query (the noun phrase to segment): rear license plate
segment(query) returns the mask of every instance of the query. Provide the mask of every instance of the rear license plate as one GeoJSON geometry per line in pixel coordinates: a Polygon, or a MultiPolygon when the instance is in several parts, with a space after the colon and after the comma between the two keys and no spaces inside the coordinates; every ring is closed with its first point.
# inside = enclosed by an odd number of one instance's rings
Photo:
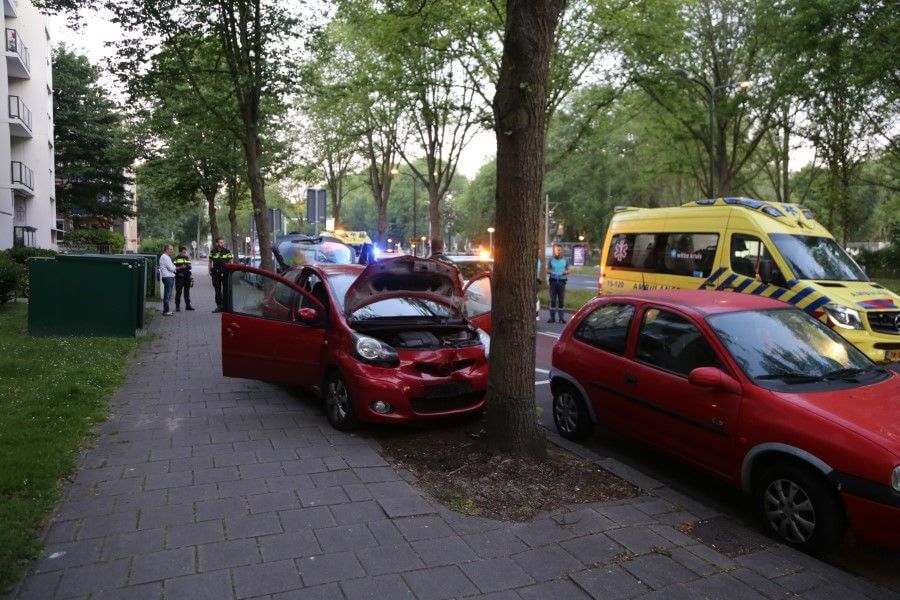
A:
{"type": "Polygon", "coordinates": [[[900,361],[900,350],[889,350],[885,352],[885,359],[889,362],[900,361]]]}
{"type": "Polygon", "coordinates": [[[425,389],[425,397],[428,399],[440,399],[457,397],[471,392],[471,383],[466,381],[453,382],[428,386],[425,389]]]}

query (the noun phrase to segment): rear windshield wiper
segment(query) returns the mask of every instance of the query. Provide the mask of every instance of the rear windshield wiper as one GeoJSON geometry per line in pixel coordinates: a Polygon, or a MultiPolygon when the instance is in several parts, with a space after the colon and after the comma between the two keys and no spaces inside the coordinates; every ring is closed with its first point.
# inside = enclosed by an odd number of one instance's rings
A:
{"type": "Polygon", "coordinates": [[[756,380],[781,380],[790,383],[809,383],[821,381],[823,377],[819,376],[810,375],[799,373],[789,373],[777,373],[761,375],[754,378],[756,380]]]}

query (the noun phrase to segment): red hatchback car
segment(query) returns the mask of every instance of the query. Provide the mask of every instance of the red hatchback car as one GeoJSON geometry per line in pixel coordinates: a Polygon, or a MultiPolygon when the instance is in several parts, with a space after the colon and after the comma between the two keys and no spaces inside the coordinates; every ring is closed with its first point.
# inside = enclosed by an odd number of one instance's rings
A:
{"type": "Polygon", "coordinates": [[[817,554],[836,547],[849,523],[861,538],[892,549],[900,549],[900,376],[876,365],[838,335],[807,314],[775,300],[730,292],[665,291],[628,294],[594,299],[575,315],[554,348],[551,376],[554,421],[560,434],[569,439],[585,439],[596,422],[617,429],[754,494],[757,508],[768,530],[789,545],[817,554]]]}
{"type": "Polygon", "coordinates": [[[456,269],[438,261],[402,256],[367,265],[308,265],[289,270],[281,276],[245,266],[229,265],[229,286],[221,322],[223,375],[301,386],[324,396],[327,418],[334,427],[344,430],[353,428],[360,420],[386,422],[432,419],[481,411],[485,405],[490,337],[464,318],[461,282],[456,269]],[[262,280],[260,287],[247,283],[247,272],[262,280]]]}

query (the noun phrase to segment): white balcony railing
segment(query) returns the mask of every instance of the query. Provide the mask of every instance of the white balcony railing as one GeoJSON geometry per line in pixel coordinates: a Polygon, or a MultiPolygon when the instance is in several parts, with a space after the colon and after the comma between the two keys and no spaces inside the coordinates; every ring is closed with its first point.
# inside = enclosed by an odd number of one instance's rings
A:
{"type": "Polygon", "coordinates": [[[23,64],[25,71],[30,71],[30,54],[28,49],[21,40],[18,31],[10,28],[6,28],[6,50],[16,54],[23,64]]]}
{"type": "Polygon", "coordinates": [[[34,188],[34,175],[32,169],[20,161],[11,161],[11,181],[14,186],[17,184],[24,187],[33,192],[34,188]]]}
{"type": "Polygon", "coordinates": [[[16,122],[20,123],[27,131],[29,134],[32,130],[32,112],[22,100],[19,96],[10,95],[8,99],[9,113],[9,117],[16,122]]]}

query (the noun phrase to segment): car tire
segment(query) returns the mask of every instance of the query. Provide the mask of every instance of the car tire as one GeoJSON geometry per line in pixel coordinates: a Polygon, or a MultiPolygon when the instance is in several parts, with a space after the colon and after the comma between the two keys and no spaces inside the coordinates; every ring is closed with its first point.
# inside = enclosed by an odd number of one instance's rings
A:
{"type": "Polygon", "coordinates": [[[846,529],[846,519],[840,499],[833,488],[823,476],[809,467],[792,462],[771,465],[761,475],[755,488],[755,496],[757,511],[768,533],[784,543],[806,553],[820,555],[833,551],[840,544],[846,529]]]}
{"type": "Polygon", "coordinates": [[[332,427],[341,431],[349,431],[354,429],[359,425],[353,406],[353,401],[345,381],[338,372],[334,371],[327,377],[324,396],[326,416],[332,427]]]}
{"type": "Polygon", "coordinates": [[[554,422],[557,430],[561,436],[569,440],[578,441],[586,439],[593,431],[594,424],[584,398],[571,384],[561,384],[554,390],[552,409],[554,422]]]}

